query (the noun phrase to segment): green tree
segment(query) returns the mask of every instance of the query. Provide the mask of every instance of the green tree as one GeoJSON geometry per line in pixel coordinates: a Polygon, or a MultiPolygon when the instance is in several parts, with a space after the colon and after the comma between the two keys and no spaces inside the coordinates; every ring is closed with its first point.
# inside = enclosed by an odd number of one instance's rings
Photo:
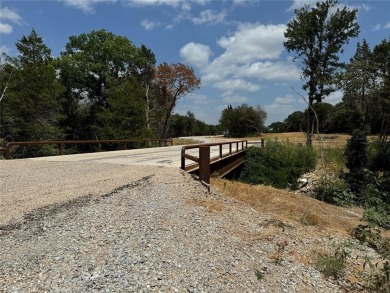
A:
{"type": "MultiPolygon", "coordinates": [[[[63,90],[63,88],[56,77],[56,72],[50,55],[51,51],[43,42],[42,38],[33,29],[28,36],[24,36],[15,44],[21,55],[14,58],[6,56],[6,62],[1,65],[2,76],[8,78],[12,70],[12,75],[9,81],[9,86],[1,102],[0,109],[2,138],[6,141],[28,141],[58,139],[62,138],[62,134],[58,124],[60,117],[60,100],[63,90]]],[[[3,88],[6,80],[2,78],[0,87],[3,88]]]]}
{"type": "Polygon", "coordinates": [[[138,82],[131,79],[116,86],[106,90],[105,93],[107,96],[106,107],[102,107],[98,113],[98,123],[96,131],[98,137],[103,137],[106,139],[126,139],[140,137],[147,132],[146,118],[145,113],[146,110],[144,101],[140,98],[144,93],[144,89],[140,87],[138,82]]]}
{"type": "Polygon", "coordinates": [[[284,127],[284,131],[289,132],[302,132],[305,127],[305,116],[303,112],[301,111],[295,111],[286,118],[283,123],[284,123],[285,129],[284,127]]]}
{"type": "Polygon", "coordinates": [[[268,127],[269,132],[274,133],[281,133],[286,131],[286,126],[284,122],[282,122],[279,121],[271,123],[268,127]]]}
{"type": "MultiPolygon", "coordinates": [[[[332,125],[331,118],[332,120],[332,115],[334,112],[334,106],[328,103],[317,103],[312,105],[312,107],[316,113],[317,114],[318,122],[319,122],[318,129],[320,133],[328,133],[332,132],[332,125]]],[[[307,109],[304,111],[304,115],[306,122],[310,114],[309,114],[312,110],[307,109]]],[[[316,130],[317,128],[317,122],[316,119],[313,123],[313,124],[316,130]]]]}
{"type": "Polygon", "coordinates": [[[373,58],[376,65],[378,77],[377,80],[378,83],[376,87],[372,92],[371,99],[372,99],[371,103],[373,106],[373,117],[377,117],[377,121],[379,133],[379,137],[382,142],[386,142],[390,131],[390,37],[388,40],[384,40],[379,44],[374,47],[373,52],[373,58]]]}
{"type": "Polygon", "coordinates": [[[234,108],[230,105],[222,111],[221,116],[219,121],[224,131],[229,133],[229,136],[239,137],[243,137],[259,133],[264,127],[264,121],[267,115],[260,105],[256,109],[246,104],[243,104],[234,108]]]}
{"type": "MultiPolygon", "coordinates": [[[[300,65],[302,70],[302,78],[305,82],[302,88],[307,92],[309,105],[312,106],[314,102],[320,103],[328,95],[335,90],[334,83],[334,78],[342,64],[339,60],[339,53],[343,52],[342,48],[344,44],[348,43],[349,39],[358,35],[359,30],[359,26],[356,21],[357,17],[357,10],[350,10],[346,7],[340,9],[338,0],[327,0],[323,2],[317,2],[315,6],[311,7],[307,5],[300,9],[295,11],[295,17],[288,23],[285,35],[287,39],[284,45],[288,52],[296,52],[296,59],[301,61],[300,65]]],[[[307,144],[311,144],[312,140],[313,112],[309,111],[307,127],[307,144]]]]}
{"type": "MultiPolygon", "coordinates": [[[[116,91],[115,87],[130,83],[133,88],[134,80],[143,91],[134,91],[139,94],[139,98],[144,104],[144,109],[148,108],[145,99],[148,89],[147,85],[152,77],[151,68],[155,61],[153,53],[144,46],[138,48],[124,36],[118,36],[104,30],[100,30],[76,36],[71,36],[58,62],[61,80],[67,89],[63,108],[68,118],[64,123],[70,131],[67,137],[80,139],[93,138],[98,138],[98,133],[106,133],[98,130],[105,122],[104,114],[108,114],[108,110],[113,103],[112,93],[116,91]],[[83,121],[82,125],[75,125],[74,121],[83,121]],[[79,115],[84,119],[69,119],[79,115]]],[[[119,100],[127,104],[120,93],[119,100]]],[[[143,109],[142,113],[146,116],[147,112],[143,109]]],[[[141,120],[146,124],[146,119],[141,120]]],[[[131,130],[139,130],[134,128],[131,130]]]]}
{"type": "Polygon", "coordinates": [[[355,129],[364,129],[369,124],[372,119],[372,106],[369,99],[371,91],[375,88],[376,70],[372,53],[366,40],[363,40],[362,44],[358,43],[356,51],[349,64],[346,65],[346,70],[342,77],[342,81],[344,93],[343,102],[353,109],[354,115],[355,129]]]}

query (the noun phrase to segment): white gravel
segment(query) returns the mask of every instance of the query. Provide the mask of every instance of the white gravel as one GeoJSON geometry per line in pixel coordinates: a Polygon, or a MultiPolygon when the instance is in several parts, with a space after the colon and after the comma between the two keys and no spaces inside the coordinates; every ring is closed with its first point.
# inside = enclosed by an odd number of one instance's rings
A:
{"type": "MultiPolygon", "coordinates": [[[[61,203],[54,203],[55,197],[45,196],[50,199],[0,226],[0,292],[333,292],[342,292],[337,285],[327,280],[311,266],[296,261],[292,252],[302,249],[309,243],[324,245],[324,240],[309,237],[303,241],[297,241],[298,228],[293,226],[281,228],[274,226],[278,233],[270,235],[271,218],[242,204],[216,194],[207,194],[204,188],[187,174],[172,168],[132,168],[133,176],[118,177],[114,184],[108,175],[104,181],[96,179],[96,190],[78,192],[70,187],[66,180],[57,187],[67,198],[56,198],[61,203]],[[283,241],[289,244],[280,251],[279,262],[275,261],[275,249],[282,246],[283,241]],[[208,208],[212,202],[215,208],[208,208]]],[[[119,176],[111,170],[105,170],[114,177],[119,176]]],[[[15,206],[24,206],[17,203],[19,196],[15,195],[15,206]]],[[[72,168],[89,168],[71,164],[72,168]]],[[[37,191],[39,187],[30,185],[33,191],[37,191]]],[[[8,199],[8,207],[12,208],[12,200],[8,199]]],[[[22,188],[21,193],[26,196],[28,192],[22,188]]],[[[38,179],[39,171],[32,178],[38,179]]],[[[65,163],[62,171],[67,172],[65,163]]]]}

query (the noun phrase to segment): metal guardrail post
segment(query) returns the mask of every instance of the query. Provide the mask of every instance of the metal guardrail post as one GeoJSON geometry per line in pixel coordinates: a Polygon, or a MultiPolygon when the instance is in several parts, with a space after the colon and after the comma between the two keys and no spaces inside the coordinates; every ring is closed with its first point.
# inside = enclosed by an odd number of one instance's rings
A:
{"type": "Polygon", "coordinates": [[[184,157],[185,153],[185,147],[182,147],[181,152],[181,169],[184,170],[185,170],[185,155],[184,157]]]}
{"type": "Polygon", "coordinates": [[[204,183],[210,184],[210,146],[200,146],[199,149],[199,178],[201,182],[206,182],[204,183]]]}

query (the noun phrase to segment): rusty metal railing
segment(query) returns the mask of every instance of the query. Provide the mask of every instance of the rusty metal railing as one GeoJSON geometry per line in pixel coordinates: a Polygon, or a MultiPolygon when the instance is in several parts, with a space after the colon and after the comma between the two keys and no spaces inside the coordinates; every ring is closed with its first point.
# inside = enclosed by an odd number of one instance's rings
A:
{"type": "Polygon", "coordinates": [[[15,146],[21,146],[44,145],[58,145],[59,155],[63,155],[64,151],[64,145],[94,144],[97,144],[97,151],[101,151],[101,143],[124,143],[124,148],[122,149],[127,149],[129,143],[143,143],[145,147],[150,143],[156,142],[160,146],[173,146],[172,139],[121,139],[119,140],[70,140],[64,141],[66,140],[50,141],[34,141],[12,142],[8,142],[5,146],[0,148],[0,152],[2,152],[5,159],[12,159],[11,153],[11,149],[15,146]]]}
{"type": "Polygon", "coordinates": [[[248,144],[247,140],[243,140],[239,141],[235,141],[219,143],[204,144],[200,144],[190,145],[182,147],[181,154],[181,169],[185,171],[191,171],[199,167],[199,179],[204,182],[208,184],[210,183],[210,163],[221,159],[231,155],[245,150],[248,148],[248,144]],[[199,155],[198,157],[191,155],[185,152],[190,149],[199,149],[199,155]],[[217,156],[211,157],[210,148],[216,146],[219,148],[217,156]],[[196,162],[186,166],[186,165],[186,159],[196,162]],[[228,145],[229,149],[224,151],[223,146],[228,145]]]}

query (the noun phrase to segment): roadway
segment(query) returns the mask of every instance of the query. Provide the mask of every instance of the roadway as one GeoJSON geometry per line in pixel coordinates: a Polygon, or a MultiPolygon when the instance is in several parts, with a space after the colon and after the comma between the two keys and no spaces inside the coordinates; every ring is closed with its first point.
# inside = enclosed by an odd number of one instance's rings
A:
{"type": "MultiPolygon", "coordinates": [[[[164,168],[165,172],[171,176],[180,176],[181,146],[167,147],[128,150],[67,155],[11,160],[0,160],[0,235],[1,233],[1,226],[20,222],[26,214],[38,209],[55,204],[68,202],[78,197],[108,194],[112,191],[152,175],[156,172],[157,168],[164,168]]],[[[195,139],[208,143],[225,140],[218,138],[196,137],[195,139]]],[[[198,156],[198,149],[193,149],[185,152],[194,156],[198,156]]],[[[212,147],[211,156],[218,155],[218,147],[212,147]]]]}

